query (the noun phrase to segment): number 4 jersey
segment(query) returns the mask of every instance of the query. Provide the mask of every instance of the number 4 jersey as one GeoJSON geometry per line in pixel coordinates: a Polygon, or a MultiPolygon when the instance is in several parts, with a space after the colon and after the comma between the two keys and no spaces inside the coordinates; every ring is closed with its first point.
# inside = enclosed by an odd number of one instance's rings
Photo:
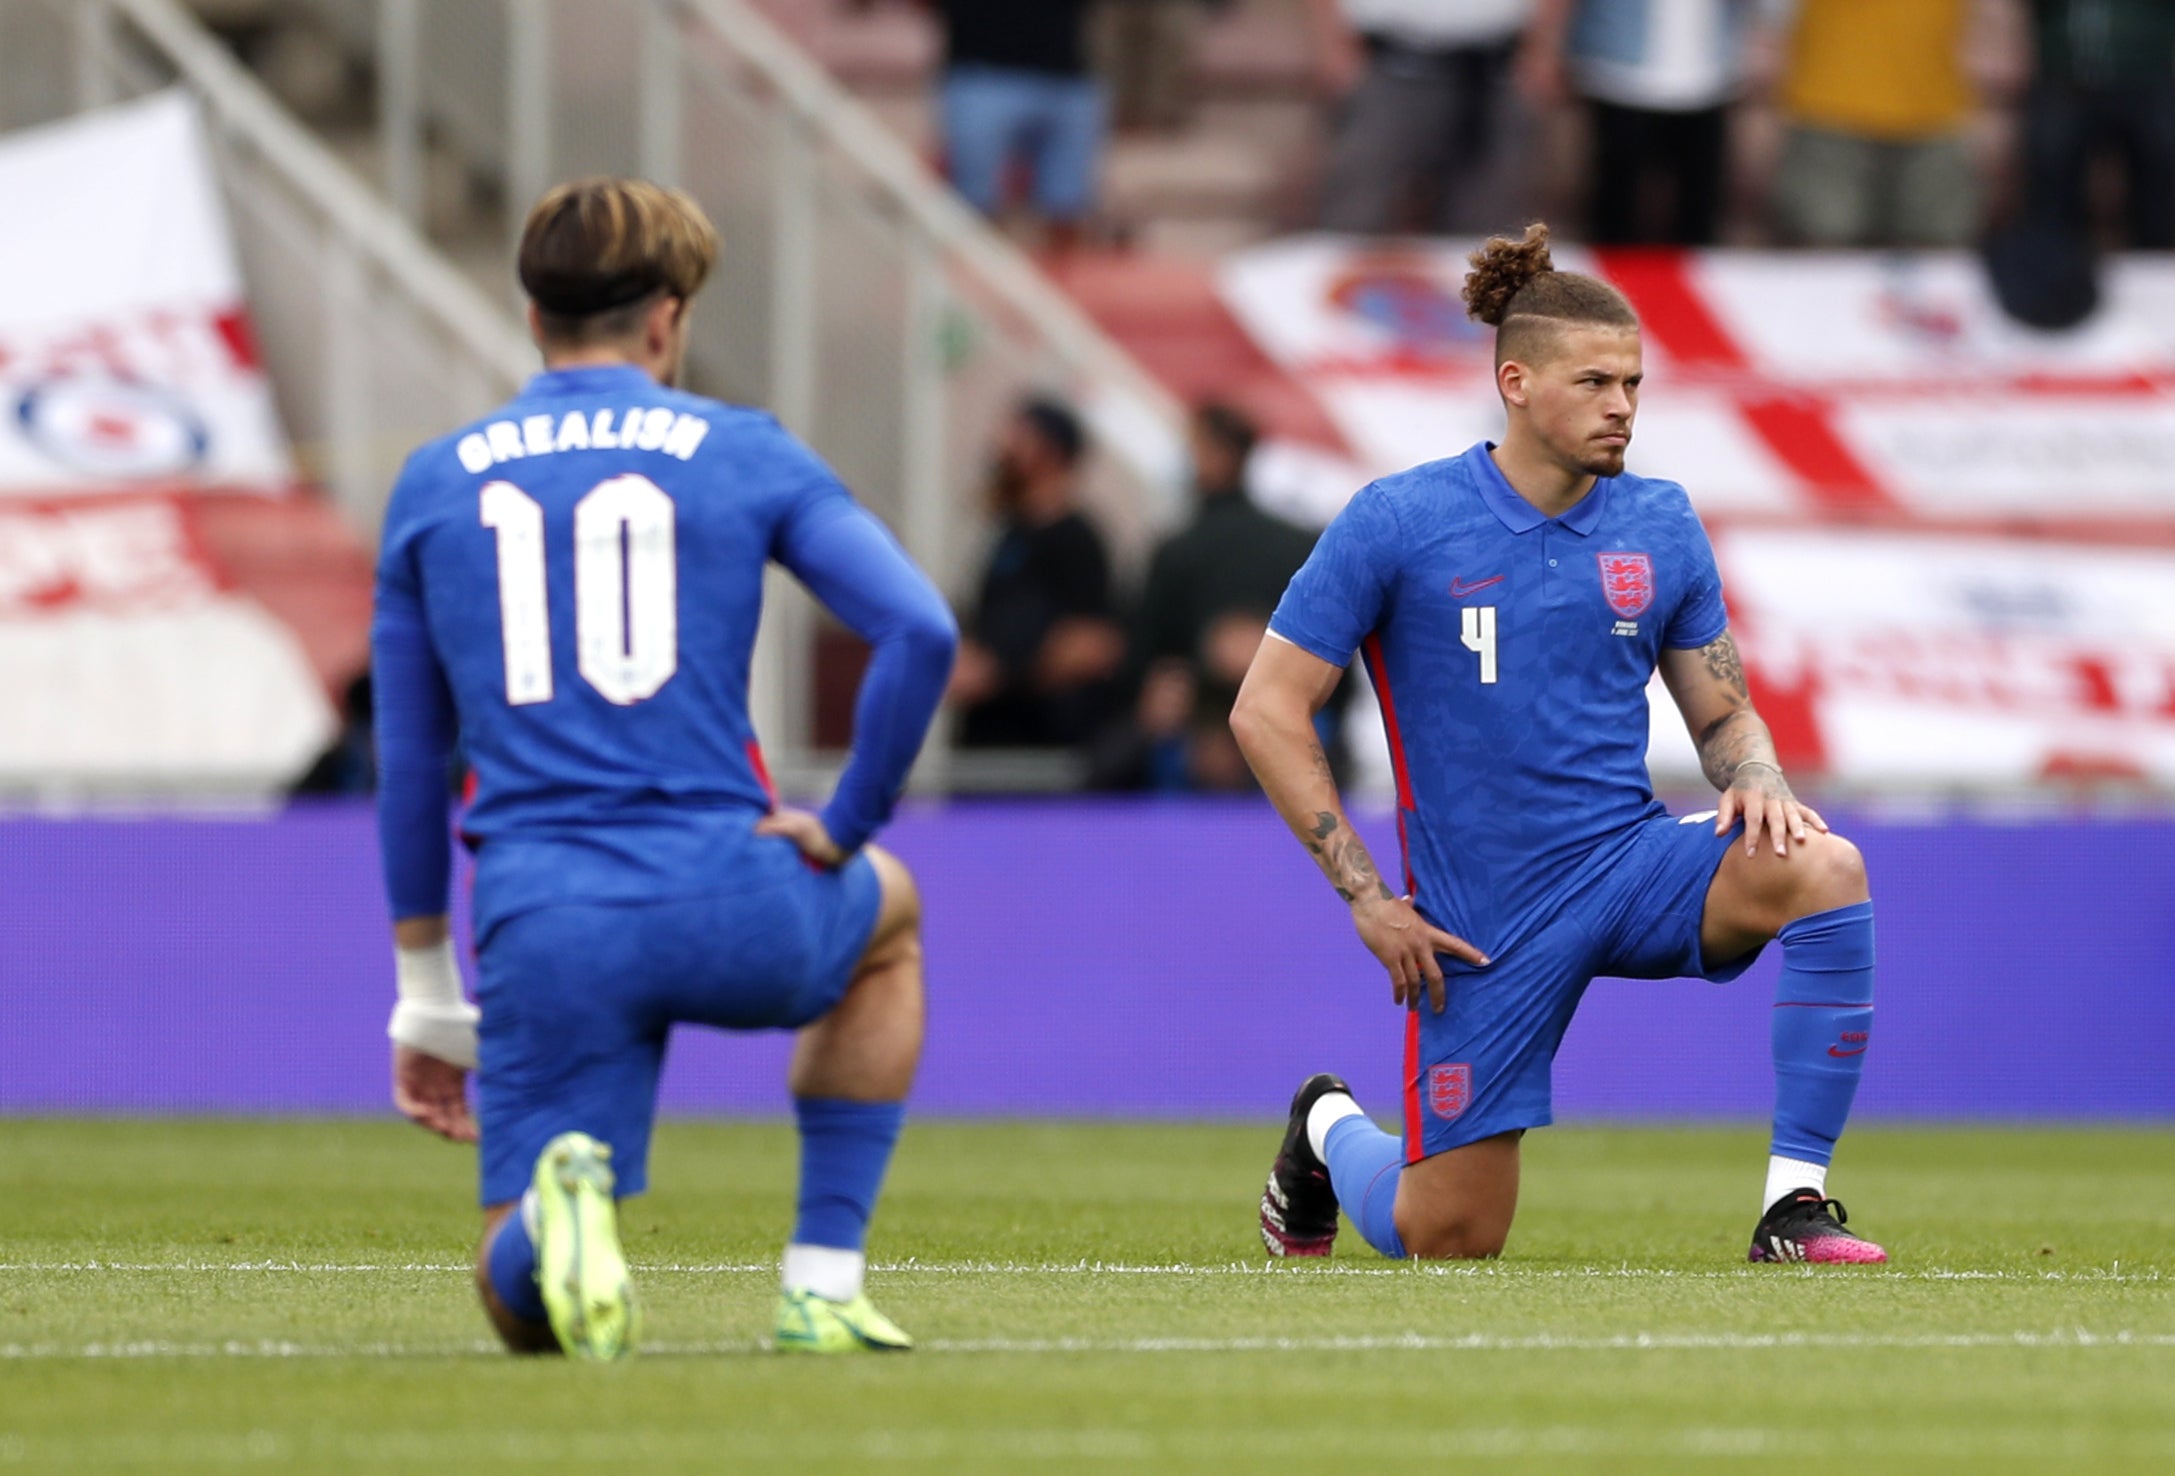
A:
{"type": "Polygon", "coordinates": [[[1336,666],[1362,654],[1378,694],[1393,760],[1408,886],[1427,917],[1490,952],[1528,930],[1566,871],[1643,820],[1661,814],[1647,773],[1648,689],[1662,648],[1701,648],[1725,634],[1727,619],[1711,546],[1681,486],[1627,474],[1603,479],[1561,518],[1547,518],[1506,483],[1486,445],[1385,479],[1363,488],[1326,531],[1272,617],[1271,633],[1336,666]]]}
{"type": "Polygon", "coordinates": [[[935,590],[823,463],[767,416],[661,387],[638,368],[614,365],[543,372],[499,412],[413,453],[388,507],[378,571],[373,643],[378,719],[381,836],[395,917],[443,912],[446,892],[446,761],[455,728],[476,787],[462,830],[478,848],[478,935],[512,913],[555,900],[647,900],[728,885],[732,851],[772,802],[747,704],[766,563],[776,559],[877,648],[858,709],[855,753],[824,816],[839,844],[855,849],[887,818],[944,684],[954,637],[951,616],[935,590]]]}

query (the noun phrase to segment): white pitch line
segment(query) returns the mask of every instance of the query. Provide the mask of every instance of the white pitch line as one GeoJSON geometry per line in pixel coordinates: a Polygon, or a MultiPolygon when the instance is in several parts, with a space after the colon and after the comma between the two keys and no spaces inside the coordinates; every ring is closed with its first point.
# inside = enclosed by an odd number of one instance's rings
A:
{"type": "Polygon", "coordinates": [[[214,1262],[121,1262],[92,1260],[76,1262],[0,1262],[0,1273],[65,1274],[116,1273],[247,1274],[435,1274],[473,1271],[472,1263],[314,1263],[286,1261],[214,1262]]]}
{"type": "MultiPolygon", "coordinates": [[[[1347,1278],[1427,1276],[1513,1282],[1561,1280],[1751,1281],[1781,1277],[1820,1278],[1836,1274],[1829,1268],[1806,1266],[1691,1270],[1629,1266],[1533,1267],[1495,1263],[1476,1264],[1316,1265],[1263,1262],[1194,1265],[1108,1262],[929,1261],[909,1260],[871,1265],[872,1274],[951,1277],[1047,1275],[1131,1277],[1314,1277],[1347,1278]]],[[[279,1261],[197,1262],[122,1262],[92,1261],[0,1262],[0,1274],[255,1274],[336,1275],[469,1274],[474,1268],[467,1262],[356,1263],[279,1261]]],[[[1851,1267],[1841,1272],[1850,1281],[1884,1281],[2128,1284],[2161,1282],[2160,1270],[2126,1273],[2109,1269],[2025,1271],[1851,1267]]],[[[634,1263],[636,1273],[658,1275],[764,1275],[776,1273],[776,1261],[707,1263],[634,1263]]]]}
{"type": "Polygon", "coordinates": [[[1541,1334],[1508,1337],[1482,1334],[1448,1336],[1419,1334],[1312,1338],[1269,1337],[1220,1339],[1158,1338],[1123,1340],[970,1340],[927,1344],[936,1351],[958,1353],[1170,1352],[1565,1351],[1745,1351],[1805,1349],[1930,1349],[2118,1347],[2175,1348],[2175,1334],[2120,1332],[2105,1335],[2078,1329],[2050,1333],[1881,1335],[1641,1333],[1588,1337],[1541,1334]]]}
{"type": "MultiPolygon", "coordinates": [[[[1735,1352],[1831,1350],[2175,1349],[2175,1333],[2093,1332],[2084,1328],[2041,1332],[1879,1335],[1830,1334],[1638,1333],[1595,1336],[1477,1334],[1296,1337],[934,1340],[921,1343],[918,1351],[931,1354],[1042,1355],[1190,1353],[1539,1352],[1735,1352]]],[[[78,1344],[0,1344],[0,1362],[186,1359],[416,1359],[502,1356],[496,1345],[482,1340],[437,1344],[310,1344],[277,1340],[198,1342],[138,1340],[78,1344]]],[[[755,1340],[645,1344],[644,1352],[654,1356],[744,1355],[768,1351],[768,1345],[755,1340]]]]}

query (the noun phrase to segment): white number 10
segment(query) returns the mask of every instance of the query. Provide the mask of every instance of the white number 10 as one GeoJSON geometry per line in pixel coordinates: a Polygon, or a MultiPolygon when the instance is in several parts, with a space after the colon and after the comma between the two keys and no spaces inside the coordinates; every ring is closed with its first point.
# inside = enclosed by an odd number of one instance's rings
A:
{"type": "MultiPolygon", "coordinates": [[[[675,509],[668,495],[643,475],[625,474],[600,483],[574,505],[574,589],[578,670],[591,686],[614,705],[631,705],[654,695],[677,671],[675,509]]],[[[480,521],[495,531],[507,701],[515,706],[549,702],[554,695],[542,506],[511,482],[493,481],[480,490],[480,521]]]]}
{"type": "Polygon", "coordinates": [[[1479,656],[1479,681],[1483,684],[1495,684],[1498,679],[1497,646],[1497,606],[1467,606],[1462,609],[1462,645],[1479,656]]]}

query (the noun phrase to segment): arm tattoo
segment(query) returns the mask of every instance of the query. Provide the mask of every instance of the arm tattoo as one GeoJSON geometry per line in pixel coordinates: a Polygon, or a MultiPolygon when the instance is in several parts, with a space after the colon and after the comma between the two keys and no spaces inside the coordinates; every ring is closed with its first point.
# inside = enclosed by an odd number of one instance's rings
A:
{"type": "Polygon", "coordinates": [[[1742,662],[1732,637],[1726,631],[1719,639],[1700,650],[1707,674],[1729,692],[1739,705],[1707,725],[1695,738],[1705,775],[1718,791],[1734,786],[1740,767],[1749,763],[1764,766],[1767,776],[1760,786],[1790,793],[1780,771],[1769,730],[1751,706],[1742,662]]]}
{"type": "Polygon", "coordinates": [[[1708,674],[1725,685],[1739,699],[1749,699],[1749,692],[1740,656],[1732,636],[1725,631],[1722,636],[1700,650],[1708,674]]]}
{"type": "Polygon", "coordinates": [[[1699,738],[1698,746],[1704,774],[1717,790],[1728,790],[1734,783],[1739,765],[1752,760],[1773,761],[1772,745],[1764,729],[1750,709],[1739,709],[1709,725],[1699,738]]]}
{"type": "Polygon", "coordinates": [[[1343,900],[1350,903],[1364,896],[1393,899],[1395,895],[1382,879],[1367,849],[1356,833],[1342,826],[1333,811],[1317,811],[1314,825],[1308,828],[1308,848],[1343,900]]]}
{"type": "Polygon", "coordinates": [[[1310,744],[1310,758],[1314,773],[1319,777],[1325,779],[1333,779],[1333,774],[1327,755],[1318,740],[1310,744]]]}

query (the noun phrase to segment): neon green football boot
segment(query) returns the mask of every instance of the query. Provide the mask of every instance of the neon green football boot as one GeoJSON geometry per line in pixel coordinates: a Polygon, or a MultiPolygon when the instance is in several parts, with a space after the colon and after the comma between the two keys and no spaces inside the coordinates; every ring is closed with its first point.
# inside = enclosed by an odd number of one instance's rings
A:
{"type": "Polygon", "coordinates": [[[834,1354],[861,1351],[891,1352],[911,1350],[914,1341],[872,1305],[865,1293],[845,1302],[835,1302],[805,1289],[781,1294],[775,1324],[774,1346],[778,1351],[834,1354]]]}
{"type": "Polygon", "coordinates": [[[639,1332],[640,1315],[618,1236],[609,1146],[580,1133],[568,1133],[551,1140],[537,1161],[533,1182],[539,1212],[536,1229],[539,1286],[555,1336],[568,1357],[591,1361],[614,1361],[632,1352],[639,1332]]]}

